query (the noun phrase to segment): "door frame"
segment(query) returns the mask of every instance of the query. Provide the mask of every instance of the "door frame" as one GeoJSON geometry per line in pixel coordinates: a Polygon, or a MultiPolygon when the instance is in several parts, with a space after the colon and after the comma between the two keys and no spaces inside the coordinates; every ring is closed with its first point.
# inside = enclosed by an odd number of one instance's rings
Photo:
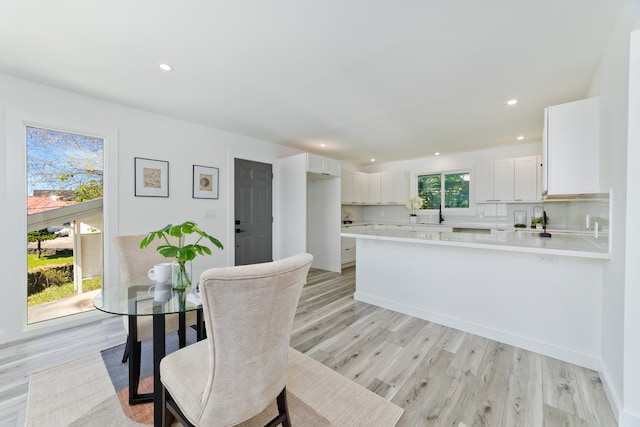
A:
{"type": "MultiPolygon", "coordinates": [[[[279,233],[278,208],[279,204],[278,202],[279,198],[277,181],[278,177],[276,173],[276,163],[277,157],[273,156],[258,155],[244,151],[237,151],[229,149],[227,152],[227,162],[228,178],[226,187],[228,196],[227,213],[228,222],[227,225],[227,236],[229,236],[229,242],[235,242],[235,175],[235,158],[262,163],[271,164],[274,177],[272,184],[272,215],[274,219],[272,227],[272,253],[274,261],[280,258],[277,249],[277,244],[279,233]]],[[[227,265],[231,266],[235,265],[235,250],[227,250],[227,265]]]]}

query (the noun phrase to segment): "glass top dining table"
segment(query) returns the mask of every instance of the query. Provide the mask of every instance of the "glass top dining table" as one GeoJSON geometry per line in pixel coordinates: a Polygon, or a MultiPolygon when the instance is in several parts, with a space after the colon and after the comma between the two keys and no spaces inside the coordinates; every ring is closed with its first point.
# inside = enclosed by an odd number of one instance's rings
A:
{"type": "Polygon", "coordinates": [[[191,311],[197,311],[197,340],[204,339],[204,331],[202,317],[202,307],[196,282],[186,291],[179,291],[172,289],[171,285],[155,285],[147,276],[136,280],[124,281],[113,284],[108,284],[94,299],[94,305],[98,310],[112,314],[128,316],[129,331],[127,345],[129,356],[129,403],[133,404],[154,401],[154,426],[162,426],[162,388],[160,380],[160,362],[166,353],[165,328],[165,315],[175,314],[179,315],[179,327],[180,347],[185,346],[185,332],[186,326],[185,313],[191,311]],[[153,370],[154,382],[153,393],[137,394],[137,388],[139,372],[135,371],[132,361],[138,348],[137,341],[137,318],[141,316],[152,316],[153,332],[153,370]]]}
{"type": "Polygon", "coordinates": [[[156,314],[166,314],[179,313],[197,310],[201,308],[200,296],[195,285],[184,291],[173,290],[170,284],[164,285],[156,285],[145,277],[137,280],[125,281],[106,287],[94,299],[94,306],[101,311],[117,315],[140,316],[148,316],[156,314]]]}

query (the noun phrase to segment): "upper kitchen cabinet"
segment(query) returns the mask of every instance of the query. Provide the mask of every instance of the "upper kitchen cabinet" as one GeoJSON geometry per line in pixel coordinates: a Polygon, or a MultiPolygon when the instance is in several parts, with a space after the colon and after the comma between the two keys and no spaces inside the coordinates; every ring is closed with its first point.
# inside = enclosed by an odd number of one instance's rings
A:
{"type": "Polygon", "coordinates": [[[409,194],[409,171],[402,170],[373,173],[367,173],[343,169],[342,172],[342,203],[347,204],[383,205],[404,204],[409,194]]]}
{"type": "Polygon", "coordinates": [[[535,201],[540,199],[541,192],[539,186],[540,170],[540,156],[527,156],[525,157],[511,158],[478,162],[474,167],[473,181],[475,190],[475,201],[480,203],[485,202],[501,203],[519,201],[535,201]]]}
{"type": "Polygon", "coordinates": [[[381,204],[381,173],[370,173],[366,175],[366,183],[367,193],[366,204],[381,204]]]}
{"type": "Polygon", "coordinates": [[[545,123],[542,161],[543,165],[542,178],[542,186],[543,194],[550,195],[569,195],[599,192],[599,98],[590,98],[584,100],[548,107],[545,111],[545,123]]]}
{"type": "Polygon", "coordinates": [[[540,191],[539,178],[541,174],[539,173],[541,161],[540,156],[527,156],[514,159],[514,201],[531,201],[539,199],[541,194],[540,191]]]}
{"type": "Polygon", "coordinates": [[[346,169],[342,169],[341,182],[341,200],[343,204],[363,204],[367,202],[368,197],[367,174],[360,172],[346,169]]]}
{"type": "Polygon", "coordinates": [[[404,204],[409,196],[409,191],[410,175],[409,171],[402,170],[381,172],[381,192],[380,200],[382,204],[404,204]]]}
{"type": "Polygon", "coordinates": [[[329,176],[340,176],[341,168],[341,164],[339,161],[332,159],[309,153],[307,153],[307,172],[312,173],[329,176]]]}
{"type": "Polygon", "coordinates": [[[505,202],[514,200],[514,158],[480,162],[475,165],[473,180],[475,188],[476,202],[505,202]]]}

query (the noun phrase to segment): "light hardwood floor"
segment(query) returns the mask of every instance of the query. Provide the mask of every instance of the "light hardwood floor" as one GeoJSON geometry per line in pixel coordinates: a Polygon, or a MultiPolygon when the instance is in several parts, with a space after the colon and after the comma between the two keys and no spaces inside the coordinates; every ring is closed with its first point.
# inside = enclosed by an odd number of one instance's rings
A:
{"type": "MultiPolygon", "coordinates": [[[[405,411],[397,426],[549,426],[616,426],[615,420],[597,373],[593,371],[490,340],[352,300],[355,287],[355,272],[353,266],[339,274],[313,269],[302,294],[291,337],[292,346],[367,388],[403,407],[405,411]]],[[[23,426],[29,377],[33,372],[122,343],[125,338],[121,318],[111,318],[104,321],[39,338],[0,347],[0,426],[23,426]]]]}

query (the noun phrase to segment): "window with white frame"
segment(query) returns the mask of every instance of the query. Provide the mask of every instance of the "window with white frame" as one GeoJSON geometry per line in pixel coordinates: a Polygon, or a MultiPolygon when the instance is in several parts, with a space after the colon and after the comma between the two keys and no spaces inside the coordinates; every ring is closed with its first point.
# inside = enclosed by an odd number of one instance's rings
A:
{"type": "Polygon", "coordinates": [[[424,200],[422,210],[436,210],[440,208],[455,209],[468,209],[470,204],[469,191],[470,175],[469,171],[456,171],[454,172],[443,172],[418,175],[417,182],[418,196],[424,200]]]}

